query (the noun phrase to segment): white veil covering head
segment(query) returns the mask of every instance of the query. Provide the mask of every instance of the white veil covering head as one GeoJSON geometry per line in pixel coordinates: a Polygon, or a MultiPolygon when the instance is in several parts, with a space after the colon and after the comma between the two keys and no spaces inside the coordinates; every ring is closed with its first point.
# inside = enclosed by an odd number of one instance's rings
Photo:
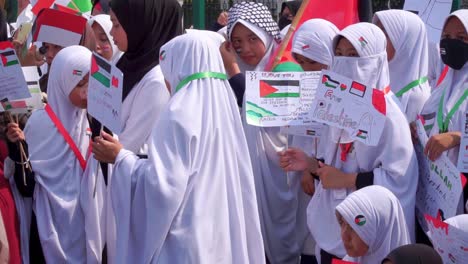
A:
{"type": "MultiPolygon", "coordinates": [[[[48,263],[65,262],[81,262],[86,254],[86,244],[83,214],[79,198],[81,189],[80,187],[83,171],[77,158],[46,112],[42,110],[37,110],[30,116],[24,131],[29,150],[29,155],[36,182],[33,205],[37,218],[38,231],[45,259],[48,263]]],[[[91,58],[91,52],[83,46],[71,46],[61,50],[54,59],[50,72],[48,86],[48,100],[50,106],[84,157],[89,144],[89,139],[86,133],[88,126],[86,115],[86,110],[75,107],[70,101],[69,94],[90,70],[91,58]]]]}
{"type": "Polygon", "coordinates": [[[89,25],[93,26],[94,22],[101,26],[107,37],[112,48],[113,55],[111,59],[112,64],[118,63],[117,62],[123,54],[123,52],[118,49],[113,40],[113,38],[110,33],[110,32],[112,28],[112,22],[109,15],[104,14],[100,14],[100,15],[93,16],[89,21],[89,25]]]}
{"type": "Polygon", "coordinates": [[[267,65],[271,56],[280,40],[279,28],[277,24],[272,18],[270,10],[266,6],[261,3],[249,2],[242,2],[235,5],[229,9],[227,31],[228,39],[231,40],[231,36],[234,29],[239,22],[250,30],[261,39],[266,48],[266,53],[258,65],[254,66],[247,65],[238,57],[237,61],[241,72],[250,71],[263,71],[267,65]]]}
{"type": "MultiPolygon", "coordinates": [[[[445,77],[442,81],[439,86],[437,86],[425,104],[421,112],[421,114],[425,121],[425,126],[427,134],[430,136],[440,133],[440,129],[437,119],[439,115],[438,110],[442,95],[444,95],[443,106],[443,118],[445,119],[450,110],[453,109],[456,103],[462,96],[468,88],[468,63],[466,63],[460,70],[456,70],[449,68],[445,77]]],[[[448,124],[448,131],[464,131],[465,115],[468,109],[468,99],[465,99],[461,104],[455,114],[453,115],[448,124]]],[[[444,26],[450,18],[455,17],[459,19],[464,26],[466,31],[468,32],[468,9],[462,9],[454,12],[447,17],[444,26]]],[[[458,146],[448,150],[447,154],[452,163],[456,165],[458,161],[459,145],[458,146]]]]}
{"type": "Polygon", "coordinates": [[[292,44],[292,52],[299,54],[324,65],[331,65],[333,60],[334,50],[332,45],[334,37],[338,34],[339,30],[333,23],[323,19],[310,19],[302,24],[296,32],[295,32],[292,44]]]}
{"type": "Polygon", "coordinates": [[[264,263],[262,238],[250,159],[235,98],[227,80],[216,78],[197,78],[184,83],[176,92],[176,87],[186,78],[195,74],[210,72],[223,72],[223,62],[217,46],[212,40],[199,34],[185,34],[175,38],[161,47],[160,56],[161,69],[171,88],[172,97],[155,126],[150,141],[148,159],[140,160],[130,151],[122,150],[117,157],[111,184],[111,195],[116,217],[117,235],[117,259],[124,263],[264,263]]]}
{"type": "Polygon", "coordinates": [[[356,191],[346,197],[346,199],[337,206],[336,209],[344,219],[364,242],[370,247],[365,256],[357,258],[345,257],[348,259],[364,264],[380,263],[385,256],[394,249],[407,244],[411,243],[405,219],[404,213],[399,201],[392,192],[382,186],[373,185],[356,191]]]}
{"type": "Polygon", "coordinates": [[[467,234],[468,232],[468,214],[460,214],[462,215],[458,215],[445,220],[444,222],[448,223],[448,224],[466,232],[467,234]]]}
{"type": "MultiPolygon", "coordinates": [[[[403,10],[386,10],[375,13],[373,20],[374,23],[381,22],[395,50],[395,54],[389,63],[390,75],[390,86],[393,92],[397,93],[412,82],[423,78],[427,78],[429,58],[428,49],[428,42],[425,23],[416,14],[403,10]]],[[[400,98],[403,110],[406,114],[409,121],[414,121],[421,110],[425,102],[430,97],[430,89],[428,81],[424,81],[404,94],[400,98]]]]}
{"type": "MultiPolygon", "coordinates": [[[[359,57],[334,56],[331,71],[335,72],[344,76],[363,83],[380,90],[384,90],[390,83],[386,49],[386,38],[384,33],[376,26],[372,24],[363,22],[351,25],[344,29],[336,35],[333,41],[333,51],[335,50],[341,38],[345,38],[351,43],[358,53],[359,57]]],[[[330,127],[331,138],[336,142],[347,143],[354,141],[346,131],[334,127],[330,127]]]]}

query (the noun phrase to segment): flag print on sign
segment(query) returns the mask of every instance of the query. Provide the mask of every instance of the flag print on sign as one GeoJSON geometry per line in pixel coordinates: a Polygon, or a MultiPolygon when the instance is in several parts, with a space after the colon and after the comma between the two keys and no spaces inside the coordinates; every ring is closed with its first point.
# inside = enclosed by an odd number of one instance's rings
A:
{"type": "Polygon", "coordinates": [[[349,93],[353,94],[360,97],[364,97],[366,90],[366,86],[360,83],[353,81],[351,85],[351,90],[350,88],[349,93]]]}
{"type": "Polygon", "coordinates": [[[340,83],[330,78],[331,77],[327,75],[323,75],[322,80],[322,85],[323,83],[326,87],[330,88],[334,88],[338,87],[338,86],[340,83]]]}
{"type": "Polygon", "coordinates": [[[265,98],[276,98],[295,97],[300,98],[300,82],[296,80],[260,80],[260,97],[265,98]]]}
{"type": "MultiPolygon", "coordinates": [[[[103,85],[108,88],[110,88],[111,65],[108,63],[103,59],[93,54],[92,59],[91,72],[91,76],[103,85]]],[[[117,83],[118,85],[118,81],[117,79],[117,83]]],[[[114,84],[114,79],[113,82],[114,84]]]]}
{"type": "Polygon", "coordinates": [[[14,50],[10,49],[0,53],[0,55],[2,63],[3,66],[6,67],[18,64],[19,63],[18,61],[15,53],[14,50]]]}
{"type": "Polygon", "coordinates": [[[356,135],[358,137],[362,139],[366,139],[368,135],[368,132],[364,130],[359,129],[356,135]]]}

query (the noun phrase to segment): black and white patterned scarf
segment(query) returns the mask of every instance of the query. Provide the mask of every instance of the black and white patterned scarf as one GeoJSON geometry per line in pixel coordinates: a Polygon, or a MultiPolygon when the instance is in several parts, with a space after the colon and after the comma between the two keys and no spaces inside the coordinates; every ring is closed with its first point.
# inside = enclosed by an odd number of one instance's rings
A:
{"type": "Polygon", "coordinates": [[[248,2],[242,2],[237,4],[236,4],[229,9],[227,31],[230,37],[232,29],[235,25],[238,20],[244,20],[256,25],[260,28],[264,30],[270,35],[271,35],[276,42],[280,42],[281,41],[279,28],[276,22],[274,21],[270,11],[267,6],[263,5],[262,3],[248,2]]]}

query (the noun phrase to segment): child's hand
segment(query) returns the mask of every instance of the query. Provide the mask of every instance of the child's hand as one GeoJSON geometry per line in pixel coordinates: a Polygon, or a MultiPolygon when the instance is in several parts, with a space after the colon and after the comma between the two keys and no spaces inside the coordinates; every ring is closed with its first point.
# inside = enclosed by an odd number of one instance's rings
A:
{"type": "Polygon", "coordinates": [[[301,181],[301,185],[305,193],[311,196],[314,194],[315,190],[315,186],[314,179],[308,170],[304,170],[302,176],[301,181]]]}
{"type": "Polygon", "coordinates": [[[118,154],[123,147],[122,146],[117,139],[115,139],[110,135],[103,131],[100,137],[95,137],[94,142],[92,142],[92,151],[94,154],[95,159],[101,162],[110,163],[114,163],[118,154]]]}
{"type": "Polygon", "coordinates": [[[336,168],[325,164],[319,161],[319,167],[316,174],[320,177],[321,183],[324,189],[334,189],[347,188],[351,188],[355,187],[355,183],[357,174],[347,174],[336,168]]]}
{"type": "Polygon", "coordinates": [[[431,161],[437,160],[443,152],[452,148],[460,144],[461,134],[460,132],[448,132],[446,133],[438,134],[431,136],[427,143],[425,147],[424,152],[431,161]]]}
{"type": "Polygon", "coordinates": [[[225,11],[224,11],[220,13],[217,19],[217,22],[219,25],[226,26],[228,21],[228,13],[225,11]]]}
{"type": "Polygon", "coordinates": [[[223,61],[227,74],[231,77],[239,73],[240,73],[240,69],[237,63],[236,54],[234,50],[234,49],[229,41],[226,41],[220,45],[220,51],[223,61]]]}
{"type": "Polygon", "coordinates": [[[419,139],[417,133],[416,123],[415,122],[411,122],[410,125],[410,130],[413,144],[414,144],[418,143],[419,139]]]}
{"type": "Polygon", "coordinates": [[[311,163],[311,158],[309,158],[306,154],[306,153],[299,149],[295,148],[290,148],[285,151],[281,152],[278,152],[279,157],[280,165],[281,168],[286,171],[298,171],[309,170],[314,171],[313,168],[310,168],[312,161],[311,163]]]}
{"type": "Polygon", "coordinates": [[[13,143],[17,143],[16,142],[25,140],[25,137],[23,132],[17,123],[9,123],[7,126],[7,131],[6,135],[8,140],[13,143]]]}

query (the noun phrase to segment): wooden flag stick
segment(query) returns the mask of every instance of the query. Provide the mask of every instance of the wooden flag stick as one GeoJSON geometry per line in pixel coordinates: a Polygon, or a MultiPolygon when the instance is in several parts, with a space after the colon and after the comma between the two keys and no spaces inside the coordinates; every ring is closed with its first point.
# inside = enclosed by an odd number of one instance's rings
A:
{"type": "Polygon", "coordinates": [[[282,41],[278,52],[275,57],[271,67],[269,70],[271,70],[275,68],[279,63],[293,35],[296,30],[296,28],[302,17],[310,1],[311,0],[304,0],[301,5],[294,18],[291,24],[285,37],[282,41]]]}

